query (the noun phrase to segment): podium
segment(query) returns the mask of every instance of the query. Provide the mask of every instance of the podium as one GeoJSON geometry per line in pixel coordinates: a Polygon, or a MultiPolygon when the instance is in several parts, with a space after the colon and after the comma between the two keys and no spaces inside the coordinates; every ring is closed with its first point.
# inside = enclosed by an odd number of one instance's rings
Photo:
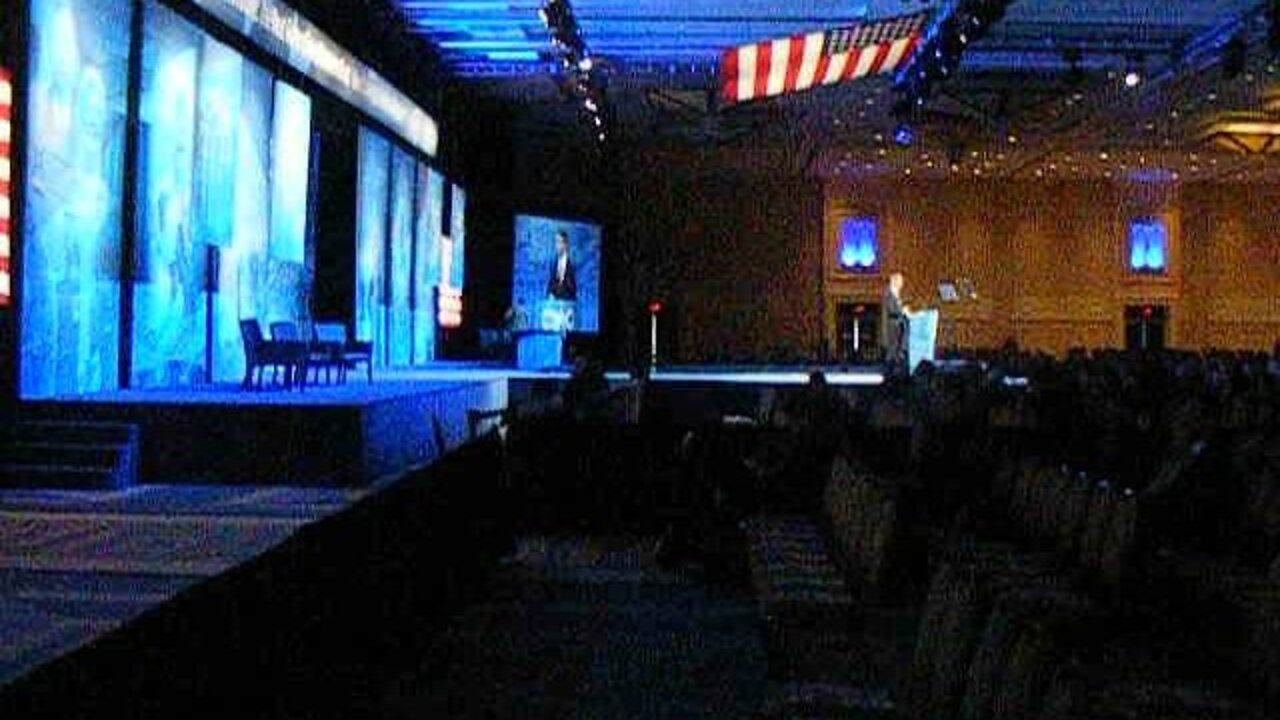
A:
{"type": "Polygon", "coordinates": [[[517,329],[513,333],[516,338],[516,366],[521,369],[542,369],[558,367],[563,363],[563,347],[565,335],[575,328],[576,302],[552,299],[548,299],[539,303],[534,314],[536,321],[535,327],[517,329]]]}
{"type": "Polygon", "coordinates": [[[934,362],[938,323],[938,311],[933,308],[914,312],[909,315],[907,352],[908,356],[908,372],[914,373],[918,365],[923,361],[934,362]]]}

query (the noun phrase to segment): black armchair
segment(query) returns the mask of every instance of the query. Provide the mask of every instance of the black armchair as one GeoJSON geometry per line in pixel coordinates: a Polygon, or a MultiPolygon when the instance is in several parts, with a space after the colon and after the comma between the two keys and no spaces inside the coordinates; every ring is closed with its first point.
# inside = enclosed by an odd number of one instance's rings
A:
{"type": "Polygon", "coordinates": [[[326,382],[332,382],[331,370],[338,370],[339,380],[343,379],[343,361],[339,349],[329,344],[321,342],[316,337],[304,338],[297,325],[291,321],[277,321],[270,324],[272,340],[303,344],[306,348],[306,365],[303,371],[303,384],[307,379],[306,374],[314,368],[317,382],[321,371],[324,370],[326,382]]]}
{"type": "Polygon", "coordinates": [[[339,372],[340,382],[345,382],[347,369],[353,369],[363,362],[366,366],[368,382],[372,383],[372,343],[367,341],[353,340],[348,339],[347,328],[343,322],[316,322],[314,326],[314,336],[317,342],[336,349],[341,361],[339,372]]]}
{"type": "Polygon", "coordinates": [[[290,388],[299,380],[305,382],[305,370],[307,359],[307,349],[305,344],[291,341],[269,340],[265,338],[258,320],[254,319],[240,320],[240,327],[245,355],[245,373],[242,385],[245,389],[255,386],[254,373],[257,372],[256,388],[261,388],[263,371],[270,366],[274,379],[279,369],[283,369],[285,374],[284,382],[286,388],[290,388]]]}

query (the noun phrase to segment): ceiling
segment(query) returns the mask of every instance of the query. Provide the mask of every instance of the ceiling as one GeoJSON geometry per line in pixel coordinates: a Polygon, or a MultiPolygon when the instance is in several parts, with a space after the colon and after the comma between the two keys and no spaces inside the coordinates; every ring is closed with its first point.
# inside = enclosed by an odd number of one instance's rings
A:
{"type": "MultiPolygon", "coordinates": [[[[620,71],[631,73],[673,72],[681,66],[713,70],[722,50],[736,45],[802,32],[851,24],[864,19],[938,8],[940,0],[814,0],[786,2],[775,0],[575,0],[572,4],[586,43],[593,53],[610,59],[620,71]]],[[[1020,0],[1012,5],[996,32],[972,52],[971,62],[981,66],[1010,65],[1031,60],[1035,65],[1061,64],[1061,51],[1069,46],[1099,53],[1136,50],[1160,55],[1259,4],[1257,0],[1020,0]]],[[[430,39],[456,73],[465,76],[535,73],[553,70],[555,57],[547,32],[537,13],[541,0],[396,0],[412,28],[430,39]]]]}
{"type": "MultiPolygon", "coordinates": [[[[829,177],[963,175],[1029,177],[1081,176],[1140,179],[1190,178],[1280,180],[1280,161],[1219,151],[1199,140],[1205,121],[1227,110],[1257,110],[1280,77],[1266,43],[1267,22],[1263,0],[1016,0],[989,33],[966,51],[960,73],[932,97],[909,148],[894,144],[891,79],[881,77],[723,110],[715,102],[718,57],[724,49],[740,44],[940,6],[939,0],[571,0],[583,40],[606,75],[620,131],[631,139],[760,153],[792,164],[797,171],[829,177]],[[1227,74],[1221,68],[1224,43],[1235,35],[1247,40],[1244,69],[1227,74]],[[1134,62],[1140,63],[1146,80],[1136,88],[1125,87],[1119,76],[1134,62]]],[[[565,89],[549,36],[538,15],[539,0],[396,0],[412,29],[438,48],[451,70],[473,88],[514,101],[529,128],[562,129],[578,121],[577,109],[565,89]]]]}

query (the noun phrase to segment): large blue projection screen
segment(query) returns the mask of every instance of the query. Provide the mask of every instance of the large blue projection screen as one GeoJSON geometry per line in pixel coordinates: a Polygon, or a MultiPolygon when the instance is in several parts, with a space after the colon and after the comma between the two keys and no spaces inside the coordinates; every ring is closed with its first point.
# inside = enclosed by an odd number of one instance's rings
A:
{"type": "Polygon", "coordinates": [[[373,357],[375,364],[384,364],[386,356],[386,300],[385,271],[386,221],[388,201],[390,143],[375,132],[361,127],[359,137],[357,218],[355,332],[357,339],[374,343],[373,357]]]}
{"type": "Polygon", "coordinates": [[[513,285],[513,303],[518,323],[527,327],[558,330],[569,329],[586,332],[599,331],[599,292],[601,233],[599,225],[537,216],[517,215],[515,229],[515,251],[513,285]],[[562,231],[568,236],[567,255],[562,261],[558,246],[557,234],[562,231]]]}
{"type": "Polygon", "coordinates": [[[436,334],[435,287],[440,281],[440,242],[443,206],[444,179],[441,174],[421,163],[418,168],[418,181],[416,207],[413,283],[413,364],[420,364],[434,359],[436,334]]]}
{"type": "Polygon", "coordinates": [[[130,4],[111,0],[31,0],[27,183],[24,242],[20,391],[27,398],[116,388],[119,323],[120,217],[130,16],[130,4]]]}
{"type": "Polygon", "coordinates": [[[389,250],[390,254],[390,328],[388,337],[390,365],[410,365],[412,350],[411,284],[414,219],[413,209],[416,162],[405,152],[396,148],[392,156],[392,165],[389,250]]]}

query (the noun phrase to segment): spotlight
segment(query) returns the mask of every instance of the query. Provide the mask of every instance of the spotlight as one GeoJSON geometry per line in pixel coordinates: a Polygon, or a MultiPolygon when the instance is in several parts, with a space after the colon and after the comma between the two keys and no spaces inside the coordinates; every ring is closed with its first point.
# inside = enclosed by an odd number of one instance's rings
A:
{"type": "Polygon", "coordinates": [[[1131,89],[1137,87],[1143,81],[1142,67],[1143,63],[1141,57],[1133,57],[1129,59],[1123,80],[1126,87],[1131,89]]]}
{"type": "Polygon", "coordinates": [[[577,66],[578,69],[583,72],[588,72],[592,69],[593,65],[593,60],[589,57],[584,57],[578,61],[577,66]]]}

